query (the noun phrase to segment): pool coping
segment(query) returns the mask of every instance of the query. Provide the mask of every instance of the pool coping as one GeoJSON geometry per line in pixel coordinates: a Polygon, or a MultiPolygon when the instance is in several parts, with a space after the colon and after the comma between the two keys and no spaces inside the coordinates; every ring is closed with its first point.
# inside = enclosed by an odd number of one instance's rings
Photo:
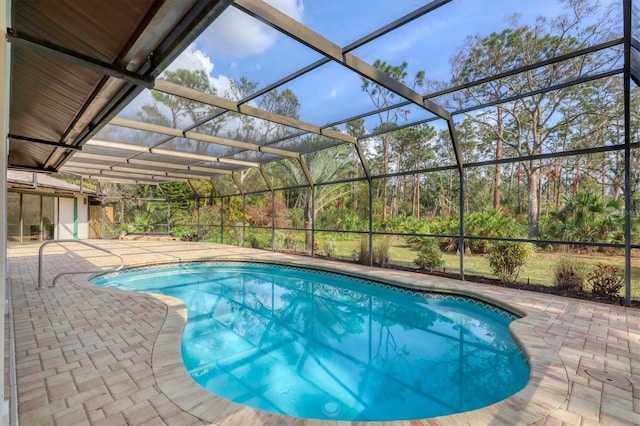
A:
{"type": "MultiPolygon", "coordinates": [[[[446,425],[489,423],[513,424],[518,423],[532,424],[547,417],[549,413],[565,404],[569,396],[569,380],[566,369],[556,351],[535,331],[535,327],[550,322],[550,317],[545,313],[529,307],[519,306],[510,296],[515,290],[474,285],[474,289],[465,288],[462,281],[410,272],[366,267],[356,264],[341,264],[316,258],[311,266],[307,258],[292,256],[281,256],[277,259],[243,256],[224,256],[224,262],[258,262],[310,268],[365,278],[409,289],[431,291],[468,296],[501,307],[522,317],[510,323],[510,331],[526,355],[530,368],[529,382],[523,389],[506,399],[483,408],[451,415],[418,420],[374,422],[381,425],[396,425],[417,422],[446,425]]],[[[214,395],[197,384],[189,375],[183,363],[180,343],[187,318],[187,308],[181,300],[163,295],[150,295],[164,303],[167,308],[166,316],[153,346],[151,365],[158,388],[181,409],[202,420],[214,424],[285,424],[293,422],[297,425],[360,424],[364,422],[303,419],[275,414],[239,404],[214,395]]],[[[128,263],[127,268],[167,264],[222,261],[218,257],[191,259],[190,260],[128,263]]],[[[80,285],[89,285],[95,288],[88,280],[91,275],[75,277],[73,281],[80,285]]],[[[123,292],[112,288],[99,288],[104,291],[123,292]]]]}

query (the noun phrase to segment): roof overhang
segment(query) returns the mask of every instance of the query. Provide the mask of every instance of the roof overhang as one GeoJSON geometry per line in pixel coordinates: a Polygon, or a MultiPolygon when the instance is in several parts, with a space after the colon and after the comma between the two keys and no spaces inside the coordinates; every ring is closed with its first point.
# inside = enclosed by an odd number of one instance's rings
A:
{"type": "Polygon", "coordinates": [[[144,89],[152,87],[154,79],[199,33],[225,9],[229,2],[224,0],[170,0],[166,1],[144,0],[115,0],[96,2],[65,0],[13,0],[11,4],[11,23],[7,33],[11,46],[9,143],[8,168],[13,169],[54,172],[125,106],[144,89]]]}

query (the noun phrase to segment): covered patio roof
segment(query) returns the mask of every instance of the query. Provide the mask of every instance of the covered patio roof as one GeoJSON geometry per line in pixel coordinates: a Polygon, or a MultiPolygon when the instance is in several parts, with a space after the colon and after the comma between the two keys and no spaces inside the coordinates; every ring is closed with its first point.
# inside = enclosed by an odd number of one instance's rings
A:
{"type": "Polygon", "coordinates": [[[224,10],[226,3],[221,1],[197,1],[187,0],[160,2],[154,0],[90,2],[60,1],[28,1],[16,0],[11,3],[11,18],[8,39],[11,44],[11,58],[9,146],[8,167],[55,173],[75,153],[83,150],[88,141],[144,89],[153,87],[154,78],[184,49],[203,28],[224,10]]]}

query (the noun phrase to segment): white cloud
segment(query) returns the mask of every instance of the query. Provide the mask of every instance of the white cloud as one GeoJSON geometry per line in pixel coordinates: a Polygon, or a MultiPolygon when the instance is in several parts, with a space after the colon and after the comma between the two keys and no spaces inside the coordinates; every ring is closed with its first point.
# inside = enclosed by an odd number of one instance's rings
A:
{"type": "Polygon", "coordinates": [[[209,57],[203,52],[197,49],[192,45],[191,45],[184,51],[169,65],[165,71],[175,71],[179,69],[198,70],[203,70],[209,75],[213,72],[214,66],[209,57]]]}
{"type": "Polygon", "coordinates": [[[174,71],[180,69],[186,69],[194,71],[201,70],[205,72],[209,77],[211,86],[215,88],[217,94],[222,95],[230,88],[230,80],[227,76],[221,75],[217,76],[213,76],[214,65],[207,54],[191,45],[176,58],[173,63],[170,64],[165,71],[174,71]]]}
{"type": "Polygon", "coordinates": [[[336,89],[332,89],[328,94],[328,98],[333,99],[335,99],[337,96],[337,91],[336,89]]]}
{"type": "Polygon", "coordinates": [[[230,89],[230,79],[226,76],[220,75],[217,77],[210,77],[210,82],[213,88],[215,88],[216,92],[219,96],[224,96],[226,92],[230,89]]]}
{"type": "MultiPolygon", "coordinates": [[[[250,55],[261,54],[271,48],[280,35],[276,30],[242,12],[234,7],[230,6],[225,11],[201,37],[200,42],[204,44],[203,48],[214,55],[234,59],[242,58],[250,55]]],[[[304,10],[303,0],[270,0],[268,3],[297,21],[302,22],[304,10]]]]}
{"type": "Polygon", "coordinates": [[[206,43],[206,49],[217,55],[230,58],[241,58],[249,55],[262,53],[270,48],[277,38],[277,32],[264,24],[233,7],[229,7],[205,33],[203,41],[206,43]]]}
{"type": "Polygon", "coordinates": [[[295,20],[301,23],[303,22],[304,9],[304,5],[302,0],[266,0],[266,2],[275,8],[279,9],[279,10],[295,20]]]}

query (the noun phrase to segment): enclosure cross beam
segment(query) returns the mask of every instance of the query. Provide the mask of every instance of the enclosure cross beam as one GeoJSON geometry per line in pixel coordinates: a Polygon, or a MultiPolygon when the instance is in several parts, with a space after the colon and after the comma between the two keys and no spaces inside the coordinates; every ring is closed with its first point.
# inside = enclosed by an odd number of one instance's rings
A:
{"type": "Polygon", "coordinates": [[[394,93],[429,111],[446,120],[451,118],[450,113],[445,109],[431,100],[425,99],[422,95],[377,69],[371,65],[350,53],[345,53],[342,48],[304,26],[265,2],[253,0],[236,0],[234,5],[244,12],[260,20],[266,24],[338,63],[394,93]]]}

